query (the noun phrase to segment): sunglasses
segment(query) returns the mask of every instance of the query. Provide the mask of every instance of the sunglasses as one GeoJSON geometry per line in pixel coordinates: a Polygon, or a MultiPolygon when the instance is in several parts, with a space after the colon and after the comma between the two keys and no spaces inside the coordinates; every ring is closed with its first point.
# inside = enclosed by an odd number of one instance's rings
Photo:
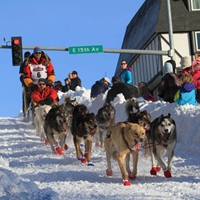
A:
{"type": "Polygon", "coordinates": [[[47,84],[44,83],[39,83],[40,86],[45,85],[47,84]]]}
{"type": "Polygon", "coordinates": [[[34,54],[41,54],[41,52],[37,52],[34,54]]]}
{"type": "Polygon", "coordinates": [[[121,65],[126,65],[126,63],[121,63],[121,65]]]}

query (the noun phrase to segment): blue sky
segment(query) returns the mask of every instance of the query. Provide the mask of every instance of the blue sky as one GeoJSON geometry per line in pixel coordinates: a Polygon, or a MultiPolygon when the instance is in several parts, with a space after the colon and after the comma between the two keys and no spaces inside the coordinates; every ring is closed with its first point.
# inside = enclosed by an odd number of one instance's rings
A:
{"type": "MultiPolygon", "coordinates": [[[[3,38],[10,40],[12,36],[22,36],[23,46],[30,46],[66,47],[75,46],[103,45],[104,48],[111,48],[120,49],[122,44],[126,28],[128,24],[145,0],[100,0],[102,1],[88,0],[83,1],[81,0],[42,0],[38,1],[28,0],[30,1],[19,0],[15,1],[11,0],[0,1],[1,14],[0,23],[1,28],[0,35],[0,45],[5,45],[3,38]]],[[[77,70],[82,81],[82,86],[88,89],[98,80],[107,75],[110,79],[114,75],[119,55],[120,54],[114,53],[84,54],[71,55],[68,51],[45,51],[50,57],[54,66],[56,75],[56,80],[61,80],[62,84],[70,71],[77,70]]],[[[12,66],[11,49],[0,49],[1,86],[0,113],[0,117],[17,117],[22,106],[22,88],[19,79],[19,66],[12,66]]]]}

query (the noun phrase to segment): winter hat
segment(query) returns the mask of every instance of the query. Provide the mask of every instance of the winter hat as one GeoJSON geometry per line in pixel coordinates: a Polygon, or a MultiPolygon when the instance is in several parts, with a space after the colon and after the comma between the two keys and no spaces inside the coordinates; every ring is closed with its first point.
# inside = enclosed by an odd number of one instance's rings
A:
{"type": "Polygon", "coordinates": [[[191,58],[188,56],[184,56],[186,57],[182,57],[180,63],[182,70],[187,68],[191,66],[191,58]]]}
{"type": "Polygon", "coordinates": [[[107,77],[102,78],[110,84],[110,79],[107,77]]]}
{"type": "Polygon", "coordinates": [[[44,82],[46,85],[47,80],[43,78],[41,78],[38,80],[38,84],[40,82],[44,82]]]}
{"type": "Polygon", "coordinates": [[[36,46],[34,49],[33,53],[39,52],[43,52],[42,51],[39,46],[36,46]]]}
{"type": "Polygon", "coordinates": [[[112,84],[116,83],[121,82],[121,80],[119,76],[113,76],[112,79],[112,84]]]}
{"type": "Polygon", "coordinates": [[[168,73],[173,72],[173,67],[171,63],[167,62],[165,62],[163,69],[163,76],[168,73]]]}
{"type": "Polygon", "coordinates": [[[197,71],[195,70],[200,70],[200,59],[195,59],[192,63],[192,72],[197,71]]]}
{"type": "Polygon", "coordinates": [[[72,74],[74,74],[78,75],[77,71],[72,71],[72,74]]]}

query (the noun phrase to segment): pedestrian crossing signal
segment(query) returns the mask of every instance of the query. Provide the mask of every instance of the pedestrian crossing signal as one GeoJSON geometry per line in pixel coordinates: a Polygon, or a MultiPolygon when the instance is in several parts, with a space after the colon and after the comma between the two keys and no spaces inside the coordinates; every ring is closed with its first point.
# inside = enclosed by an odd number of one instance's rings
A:
{"type": "Polygon", "coordinates": [[[22,48],[22,38],[20,37],[11,37],[12,53],[12,65],[15,66],[19,66],[23,63],[22,48]]]}

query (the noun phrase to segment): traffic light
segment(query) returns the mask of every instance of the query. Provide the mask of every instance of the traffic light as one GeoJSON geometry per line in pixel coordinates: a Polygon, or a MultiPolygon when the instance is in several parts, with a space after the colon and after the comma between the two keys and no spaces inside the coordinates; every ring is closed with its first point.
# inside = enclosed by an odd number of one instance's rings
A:
{"type": "Polygon", "coordinates": [[[20,37],[11,37],[12,53],[12,62],[13,66],[20,66],[23,62],[22,47],[22,38],[20,37]]]}

